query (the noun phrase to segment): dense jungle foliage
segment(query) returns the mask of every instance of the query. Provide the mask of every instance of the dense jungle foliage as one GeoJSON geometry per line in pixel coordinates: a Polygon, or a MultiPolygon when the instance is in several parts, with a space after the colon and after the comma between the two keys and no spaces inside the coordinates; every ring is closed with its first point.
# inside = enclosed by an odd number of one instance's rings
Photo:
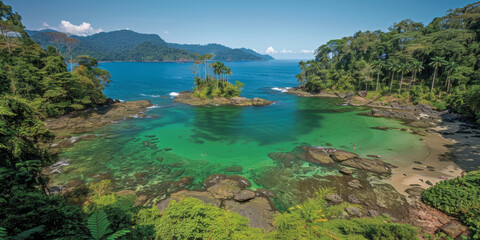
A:
{"type": "Polygon", "coordinates": [[[469,227],[473,233],[473,239],[480,239],[480,171],[474,171],[467,174],[463,177],[458,177],[454,179],[446,180],[440,182],[434,186],[426,190],[423,194],[422,198],[424,202],[450,215],[458,217],[469,227]]]}
{"type": "Polygon", "coordinates": [[[351,36],[332,40],[321,46],[316,50],[315,60],[300,63],[301,72],[297,77],[301,87],[308,91],[315,92],[325,91],[336,92],[344,92],[365,90],[369,92],[370,97],[374,97],[379,101],[401,101],[417,103],[428,103],[442,110],[447,107],[460,113],[480,120],[480,3],[477,2],[458,9],[448,11],[445,16],[436,18],[429,24],[425,26],[421,23],[415,22],[408,19],[395,24],[389,28],[389,32],[375,31],[358,32],[351,36]]]}

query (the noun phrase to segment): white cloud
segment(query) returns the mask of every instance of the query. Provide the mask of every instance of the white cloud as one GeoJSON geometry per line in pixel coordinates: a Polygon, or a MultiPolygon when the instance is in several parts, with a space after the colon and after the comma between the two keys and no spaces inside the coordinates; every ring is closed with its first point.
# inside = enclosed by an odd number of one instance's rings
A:
{"type": "Polygon", "coordinates": [[[269,46],[266,50],[265,52],[268,54],[276,53],[279,51],[277,51],[271,46],[269,46]]]}
{"type": "Polygon", "coordinates": [[[300,53],[309,54],[313,54],[314,52],[314,50],[301,50],[300,53]]]}
{"type": "Polygon", "coordinates": [[[165,34],[169,34],[169,32],[165,30],[163,33],[165,34]]]}
{"type": "Polygon", "coordinates": [[[286,53],[291,53],[294,51],[290,50],[286,50],[285,48],[280,51],[280,52],[285,54],[286,53]]]}
{"type": "Polygon", "coordinates": [[[96,29],[92,27],[90,23],[83,22],[79,25],[75,25],[68,21],[64,20],[62,20],[58,27],[56,27],[52,26],[45,22],[43,22],[42,26],[46,28],[55,30],[63,32],[74,35],[83,36],[91,35],[97,33],[101,32],[104,30],[100,28],[96,29]]]}
{"type": "Polygon", "coordinates": [[[79,25],[75,25],[66,20],[62,20],[59,29],[64,32],[75,35],[81,36],[85,36],[90,35],[104,31],[101,28],[95,29],[92,27],[90,23],[83,22],[79,25]]]}

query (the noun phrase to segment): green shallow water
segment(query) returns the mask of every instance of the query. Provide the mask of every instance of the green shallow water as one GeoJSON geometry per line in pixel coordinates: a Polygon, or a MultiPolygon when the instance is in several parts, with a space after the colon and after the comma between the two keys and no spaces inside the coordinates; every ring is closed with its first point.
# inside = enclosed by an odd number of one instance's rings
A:
{"type": "MultiPolygon", "coordinates": [[[[278,102],[270,106],[237,108],[239,107],[194,107],[176,103],[170,98],[159,98],[158,95],[165,95],[172,91],[191,88],[191,83],[186,72],[184,78],[170,84],[170,88],[163,87],[157,92],[151,92],[152,87],[146,84],[131,82],[128,73],[122,74],[125,68],[136,69],[135,64],[123,63],[110,63],[103,67],[110,71],[118,85],[112,85],[107,93],[117,98],[130,100],[148,98],[158,106],[147,111],[147,115],[157,115],[155,118],[132,119],[109,125],[95,132],[100,137],[90,141],[80,141],[59,156],[70,165],[61,168],[60,173],[53,178],[53,184],[64,184],[73,179],[84,179],[88,181],[105,174],[114,179],[118,187],[124,189],[140,190],[188,176],[195,178],[189,188],[202,188],[201,182],[208,176],[215,173],[221,173],[242,175],[251,180],[254,189],[262,187],[261,183],[255,183],[255,177],[264,170],[277,166],[267,155],[272,152],[290,152],[297,146],[330,146],[354,152],[363,156],[370,154],[381,155],[386,162],[405,153],[423,153],[427,150],[421,144],[418,136],[398,130],[383,131],[370,128],[381,126],[396,128],[404,128],[399,121],[357,115],[369,109],[346,106],[341,106],[342,101],[338,99],[302,98],[271,90],[276,86],[293,86],[295,81],[296,62],[281,63],[291,67],[282,74],[270,76],[269,72],[277,72],[275,63],[272,67],[265,63],[231,63],[233,71],[237,70],[239,78],[249,79],[251,72],[264,76],[261,84],[249,83],[256,86],[244,90],[244,96],[257,96],[278,102]],[[241,172],[229,172],[224,169],[233,166],[242,166],[241,172]],[[137,178],[138,173],[143,173],[142,181],[137,178]],[[128,92],[123,89],[132,85],[128,92]],[[245,65],[252,64],[253,68],[245,65]]],[[[310,169],[300,177],[316,175],[337,174],[319,166],[313,167],[306,163],[305,167],[310,169]]],[[[175,76],[188,66],[169,64],[164,68],[179,68],[178,72],[172,71],[161,83],[175,76]]],[[[152,69],[157,65],[151,64],[152,69]]]]}

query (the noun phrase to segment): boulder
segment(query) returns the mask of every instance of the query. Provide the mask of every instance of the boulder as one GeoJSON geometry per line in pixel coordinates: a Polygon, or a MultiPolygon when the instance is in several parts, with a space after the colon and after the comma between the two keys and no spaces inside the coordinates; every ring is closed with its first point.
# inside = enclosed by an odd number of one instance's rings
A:
{"type": "Polygon", "coordinates": [[[357,92],[358,96],[362,97],[363,98],[367,96],[367,92],[363,90],[361,91],[359,91],[357,92]]]}
{"type": "Polygon", "coordinates": [[[307,159],[308,161],[313,163],[325,165],[329,165],[333,164],[334,160],[330,157],[329,153],[322,148],[309,148],[307,152],[307,159]]]}
{"type": "Polygon", "coordinates": [[[326,196],[326,200],[334,204],[338,204],[343,202],[343,200],[340,195],[339,195],[335,193],[333,194],[331,194],[326,196]]]}
{"type": "Polygon", "coordinates": [[[225,208],[233,212],[236,212],[245,217],[249,219],[249,226],[257,228],[262,228],[268,231],[273,230],[273,217],[275,212],[270,203],[266,198],[260,197],[255,198],[245,202],[239,202],[232,200],[228,200],[224,201],[225,208]]]}
{"type": "Polygon", "coordinates": [[[360,182],[359,180],[355,179],[354,179],[350,181],[349,180],[348,184],[350,187],[357,188],[363,188],[363,186],[360,182]]]}
{"type": "Polygon", "coordinates": [[[221,180],[216,184],[208,188],[207,191],[211,193],[215,199],[230,199],[232,198],[242,190],[237,182],[237,181],[230,179],[225,179],[221,180]]]}
{"type": "Polygon", "coordinates": [[[380,160],[376,159],[375,159],[354,158],[347,160],[341,162],[342,165],[359,169],[361,169],[380,174],[389,174],[391,173],[391,169],[390,165],[380,160]]]}
{"type": "Polygon", "coordinates": [[[334,160],[340,162],[354,158],[358,158],[359,157],[357,154],[341,150],[336,149],[335,151],[331,151],[330,154],[334,160]]]}
{"type": "Polygon", "coordinates": [[[362,215],[359,208],[355,207],[347,207],[346,210],[348,214],[354,216],[359,217],[363,216],[362,215]]]}
{"type": "Polygon", "coordinates": [[[243,190],[234,196],[234,200],[242,202],[245,201],[255,198],[255,192],[248,190],[243,190]]]}
{"type": "Polygon", "coordinates": [[[347,175],[352,175],[353,171],[350,169],[343,167],[339,169],[339,172],[344,174],[347,175]]]}
{"type": "Polygon", "coordinates": [[[447,235],[452,238],[456,238],[457,237],[464,232],[468,230],[468,228],[460,223],[460,222],[453,220],[439,228],[439,230],[447,235]]]}

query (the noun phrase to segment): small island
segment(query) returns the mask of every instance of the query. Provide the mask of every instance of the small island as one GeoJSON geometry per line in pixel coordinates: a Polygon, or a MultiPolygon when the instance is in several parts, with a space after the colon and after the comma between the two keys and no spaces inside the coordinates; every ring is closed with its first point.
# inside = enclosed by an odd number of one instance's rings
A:
{"type": "Polygon", "coordinates": [[[194,80],[195,85],[193,92],[187,91],[181,92],[175,99],[174,101],[195,106],[202,106],[209,105],[218,106],[222,105],[241,106],[260,106],[272,104],[274,102],[258,98],[249,99],[244,97],[240,97],[241,89],[246,85],[236,80],[234,85],[227,80],[232,74],[231,69],[224,65],[224,63],[217,61],[209,64],[209,60],[214,56],[211,54],[205,54],[197,58],[192,68],[195,75],[194,80]],[[203,69],[203,78],[201,77],[202,73],[203,69]]]}

